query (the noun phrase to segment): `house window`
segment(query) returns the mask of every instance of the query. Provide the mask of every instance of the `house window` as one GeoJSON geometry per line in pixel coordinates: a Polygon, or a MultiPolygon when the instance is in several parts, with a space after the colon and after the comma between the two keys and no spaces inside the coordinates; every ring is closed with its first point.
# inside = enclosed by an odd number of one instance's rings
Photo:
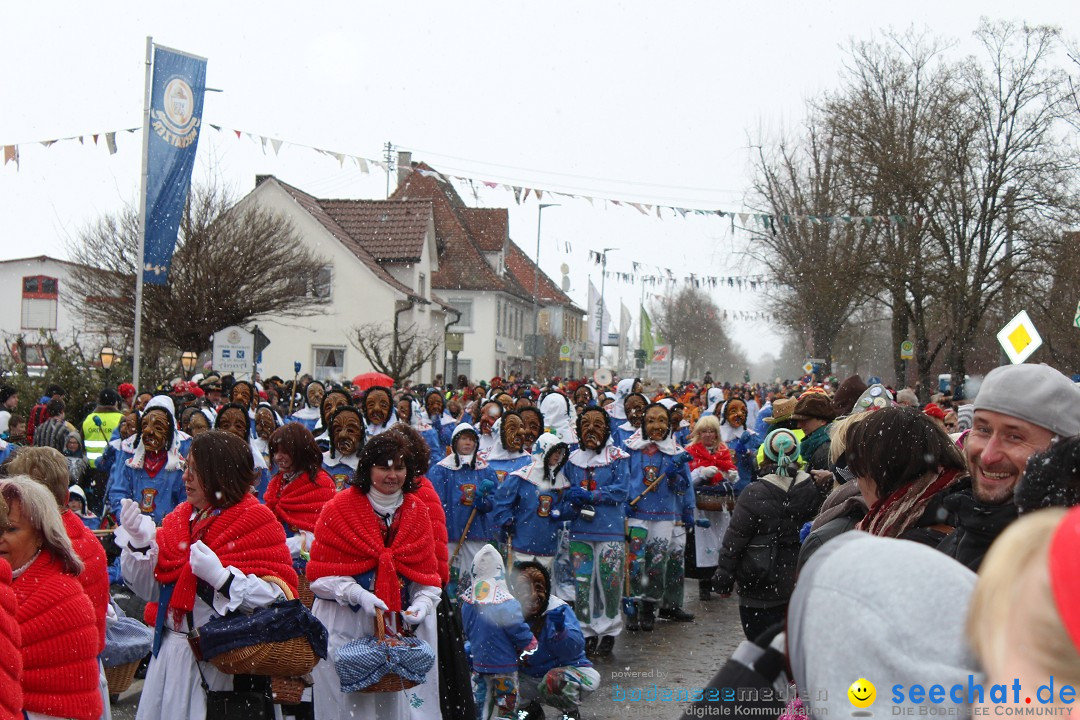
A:
{"type": "MultiPolygon", "coordinates": [[[[419,273],[417,292],[422,299],[428,299],[427,288],[427,281],[425,273],[419,273]]],[[[420,303],[418,308],[420,312],[426,311],[426,304],[420,303]]]]}
{"type": "Polygon", "coordinates": [[[345,348],[338,346],[313,346],[314,360],[314,378],[321,381],[330,380],[339,381],[344,378],[345,368],[345,348]]]}
{"type": "Polygon", "coordinates": [[[451,327],[451,331],[471,331],[472,327],[472,316],[473,304],[471,300],[451,300],[447,303],[454,309],[461,313],[461,315],[457,322],[451,327]]]}
{"type": "Polygon", "coordinates": [[[333,283],[333,266],[329,265],[323,265],[310,280],[307,290],[308,297],[324,300],[328,300],[332,297],[333,283]]]}
{"type": "Polygon", "coordinates": [[[22,329],[57,330],[58,282],[56,278],[41,276],[28,276],[23,278],[21,325],[22,329]]]}

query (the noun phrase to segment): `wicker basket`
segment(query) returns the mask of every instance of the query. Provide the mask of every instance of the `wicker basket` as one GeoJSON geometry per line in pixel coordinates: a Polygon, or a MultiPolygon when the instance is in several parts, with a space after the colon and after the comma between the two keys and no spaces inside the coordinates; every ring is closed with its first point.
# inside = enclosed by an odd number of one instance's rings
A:
{"type": "MultiPolygon", "coordinates": [[[[419,684],[395,673],[387,673],[375,683],[358,691],[362,693],[373,693],[396,692],[414,687],[419,684]]],[[[402,643],[398,638],[385,636],[384,613],[381,609],[375,609],[375,637],[379,644],[391,647],[402,643]]]]}
{"type": "MultiPolygon", "coordinates": [[[[314,668],[318,660],[307,637],[298,637],[281,642],[257,644],[229,651],[215,657],[209,661],[220,671],[229,674],[241,674],[290,677],[306,674],[314,668]]],[[[285,582],[273,576],[265,576],[261,579],[279,586],[288,600],[294,599],[291,591],[285,582]]]]}
{"type": "Polygon", "coordinates": [[[286,677],[276,676],[271,678],[271,687],[273,700],[275,704],[284,705],[295,705],[300,703],[302,696],[304,690],[307,686],[303,679],[298,677],[286,677]]]}
{"type": "Polygon", "coordinates": [[[708,511],[714,511],[733,510],[735,503],[734,498],[730,495],[726,494],[704,493],[698,492],[695,496],[696,507],[701,510],[708,511]]]}
{"type": "Polygon", "coordinates": [[[131,685],[141,660],[136,661],[108,668],[104,668],[104,672],[107,682],[110,695],[116,695],[125,692],[131,685]]]}
{"type": "Polygon", "coordinates": [[[298,598],[304,606],[310,610],[312,608],[314,600],[314,595],[310,588],[310,585],[305,574],[298,574],[298,598]]]}

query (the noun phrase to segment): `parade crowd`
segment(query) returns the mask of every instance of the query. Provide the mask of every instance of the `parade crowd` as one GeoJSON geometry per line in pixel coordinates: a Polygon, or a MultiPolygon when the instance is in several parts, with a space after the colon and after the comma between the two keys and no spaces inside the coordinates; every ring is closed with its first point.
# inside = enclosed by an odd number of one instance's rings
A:
{"type": "MultiPolygon", "coordinates": [[[[1048,365],[1016,365],[991,370],[973,398],[924,397],[856,377],[755,384],[685,382],[673,387],[626,377],[602,387],[592,380],[436,379],[431,386],[339,385],[309,378],[247,381],[210,374],[141,393],[129,384],[102,390],[97,407],[76,427],[67,421],[62,388],[53,385],[25,420],[13,415],[12,388],[0,392],[0,718],[108,718],[120,687],[145,672],[137,718],[497,719],[578,718],[582,701],[602,685],[594,662],[663,633],[664,623],[711,621],[684,609],[685,588],[694,584],[699,599],[736,602],[746,640],[713,681],[713,688],[794,685],[795,698],[770,701],[784,718],[849,712],[849,685],[878,677],[882,699],[892,687],[1012,684],[1080,684],[1080,508],[1080,435],[1080,389],[1048,365]],[[114,601],[109,589],[124,586],[140,599],[137,612],[114,601]]],[[[948,696],[944,705],[966,706],[986,699],[948,696]]]]}

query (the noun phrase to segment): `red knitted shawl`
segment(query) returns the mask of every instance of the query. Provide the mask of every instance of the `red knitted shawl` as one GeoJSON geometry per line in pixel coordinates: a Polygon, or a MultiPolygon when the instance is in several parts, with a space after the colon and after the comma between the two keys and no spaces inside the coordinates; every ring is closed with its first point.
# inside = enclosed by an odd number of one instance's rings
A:
{"type": "Polygon", "coordinates": [[[297,530],[313,532],[319,515],[323,507],[336,493],[334,482],[325,470],[319,469],[313,481],[307,473],[300,474],[282,489],[283,474],[279,472],[270,481],[264,494],[264,501],[266,505],[281,522],[297,530]]]}
{"type": "Polygon", "coordinates": [[[0,560],[0,720],[13,720],[22,718],[23,699],[20,681],[22,673],[22,658],[20,650],[21,643],[19,626],[16,619],[17,605],[15,593],[11,586],[12,577],[10,565],[0,560]]]}
{"type": "Polygon", "coordinates": [[[94,608],[76,579],[63,573],[60,563],[46,550],[42,550],[36,561],[12,583],[18,603],[16,617],[21,633],[23,672],[23,701],[25,710],[52,716],[82,720],[98,720],[103,710],[99,685],[98,652],[99,638],[94,619],[94,608]]]}
{"type": "Polygon", "coordinates": [[[200,539],[216,554],[224,567],[232,566],[244,573],[259,576],[273,576],[284,580],[296,597],[297,576],[285,540],[284,530],[273,514],[252,495],[246,495],[243,500],[225,509],[197,530],[193,539],[191,518],[195,508],[188,502],[183,502],[164,518],[162,526],[157,533],[158,555],[155,578],[163,584],[176,583],[168,606],[177,618],[194,609],[197,580],[189,566],[190,546],[200,539]]]}
{"type": "Polygon", "coordinates": [[[448,533],[445,516],[445,512],[439,496],[426,476],[422,476],[417,479],[419,487],[416,492],[417,497],[423,501],[428,510],[434,535],[435,547],[435,552],[441,584],[445,586],[449,580],[449,566],[448,533]]]}
{"type": "Polygon", "coordinates": [[[99,653],[104,650],[105,638],[106,613],[110,600],[109,581],[106,555],[102,544],[92,532],[88,529],[77,515],[68,509],[61,513],[65,528],[76,555],[84,562],[84,569],[77,579],[94,607],[96,624],[98,628],[100,642],[99,653]]]}
{"type": "Polygon", "coordinates": [[[432,523],[424,502],[412,493],[406,493],[394,521],[391,544],[386,547],[380,527],[383,523],[376,515],[366,495],[353,487],[341,492],[325,507],[316,527],[315,539],[305,573],[310,581],[329,576],[353,576],[375,570],[375,594],[393,611],[401,611],[399,576],[427,586],[439,586],[440,578],[434,549],[432,523]]]}
{"type": "MultiPolygon", "coordinates": [[[[717,449],[711,454],[703,444],[698,442],[690,444],[686,449],[691,456],[690,469],[693,470],[699,467],[716,466],[722,473],[736,469],[730,451],[724,443],[718,441],[717,449]]],[[[718,484],[724,481],[723,476],[719,473],[710,480],[710,484],[718,484]]]]}

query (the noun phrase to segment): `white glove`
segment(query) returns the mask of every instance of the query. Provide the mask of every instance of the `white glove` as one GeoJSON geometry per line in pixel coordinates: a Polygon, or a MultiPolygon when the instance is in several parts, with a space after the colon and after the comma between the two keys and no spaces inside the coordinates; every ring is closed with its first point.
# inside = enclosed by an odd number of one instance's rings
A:
{"type": "Polygon", "coordinates": [[[717,466],[705,466],[700,468],[701,476],[706,479],[711,479],[716,475],[719,470],[717,466]]]}
{"type": "Polygon", "coordinates": [[[220,588],[228,578],[230,574],[225,568],[215,553],[200,540],[191,546],[189,560],[192,571],[196,576],[211,585],[215,590],[220,588]]]}
{"type": "Polygon", "coordinates": [[[408,609],[404,610],[403,617],[406,622],[413,625],[419,625],[429,615],[432,609],[432,603],[431,599],[422,595],[415,599],[408,609]]]}
{"type": "Polygon", "coordinates": [[[374,594],[365,589],[359,583],[355,583],[345,591],[345,598],[348,604],[361,607],[366,614],[373,614],[376,608],[384,610],[388,609],[386,604],[374,594]]]}
{"type": "Polygon", "coordinates": [[[156,531],[153,519],[149,516],[142,514],[138,504],[127,498],[121,500],[121,511],[120,515],[121,525],[128,534],[130,539],[129,544],[134,547],[145,547],[150,545],[156,531]]]}
{"type": "Polygon", "coordinates": [[[739,481],[739,474],[737,469],[733,469],[725,472],[725,477],[728,482],[735,483],[739,481]]]}

